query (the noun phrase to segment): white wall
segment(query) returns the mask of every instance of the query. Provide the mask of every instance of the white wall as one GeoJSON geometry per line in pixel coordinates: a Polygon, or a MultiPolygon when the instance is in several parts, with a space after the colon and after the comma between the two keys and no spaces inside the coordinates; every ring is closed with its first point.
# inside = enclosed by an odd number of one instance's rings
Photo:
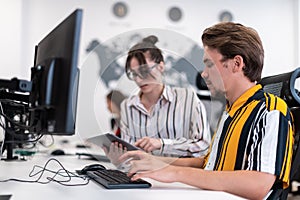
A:
{"type": "MultiPolygon", "coordinates": [[[[84,20],[82,34],[82,50],[83,50],[91,38],[98,38],[102,41],[106,41],[119,34],[136,29],[145,28],[159,28],[173,30],[179,32],[200,43],[200,37],[204,28],[218,22],[218,14],[223,10],[228,10],[232,12],[234,16],[234,21],[253,27],[260,33],[265,47],[266,55],[264,74],[272,74],[278,72],[284,71],[288,68],[292,68],[297,65],[297,59],[299,52],[296,52],[297,48],[297,39],[300,35],[296,35],[299,28],[297,19],[298,11],[294,8],[299,8],[298,0],[266,0],[262,1],[258,0],[238,2],[235,0],[227,0],[225,4],[222,0],[201,1],[193,0],[180,0],[175,2],[171,0],[160,1],[160,0],[147,1],[135,0],[129,0],[125,1],[130,9],[127,17],[123,19],[118,19],[113,16],[111,12],[112,6],[115,1],[107,0],[75,0],[71,1],[49,0],[28,0],[24,3],[19,0],[0,0],[6,2],[1,8],[7,13],[1,20],[1,26],[12,30],[7,30],[8,33],[21,34],[23,43],[17,42],[21,40],[14,35],[10,35],[10,38],[3,39],[4,35],[0,35],[3,41],[16,45],[6,45],[4,48],[9,50],[21,45],[21,55],[22,62],[21,71],[24,76],[29,73],[28,68],[32,65],[33,57],[33,46],[56,25],[77,7],[84,8],[84,20]],[[167,17],[166,13],[169,8],[174,5],[182,8],[184,16],[180,22],[176,23],[172,23],[167,17]],[[15,20],[14,22],[8,22],[8,18],[15,20]],[[16,41],[12,43],[9,41],[16,41]]],[[[84,52],[82,51],[81,60],[85,57],[84,52]]]]}
{"type": "Polygon", "coordinates": [[[295,13],[295,17],[296,21],[295,19],[296,34],[298,35],[295,40],[296,46],[296,51],[295,49],[296,54],[295,59],[295,63],[299,68],[300,66],[300,0],[296,0],[295,13]]]}
{"type": "MultiPolygon", "coordinates": [[[[299,21],[300,0],[256,0],[248,1],[226,0],[210,0],[206,1],[192,0],[153,0],[149,1],[143,0],[122,0],[129,6],[129,13],[124,19],[118,19],[112,15],[112,4],[118,1],[106,0],[74,0],[70,1],[54,0],[0,0],[0,24],[1,28],[0,35],[0,66],[2,78],[10,78],[16,76],[28,79],[33,62],[34,46],[60,22],[76,8],[82,8],[84,11],[79,64],[80,62],[80,67],[87,67],[83,71],[90,75],[82,75],[90,78],[91,82],[97,82],[97,69],[92,67],[99,64],[94,55],[88,56],[85,52],[85,48],[92,39],[96,38],[103,42],[110,40],[120,34],[137,29],[148,28],[164,29],[182,34],[199,44],[202,31],[207,27],[218,22],[218,16],[221,11],[228,10],[233,13],[234,21],[255,28],[261,36],[265,49],[265,67],[263,71],[263,76],[290,71],[299,65],[300,34],[299,21]],[[176,23],[169,21],[166,12],[172,6],[177,6],[183,9],[183,19],[176,23]]],[[[92,97],[90,101],[78,100],[82,104],[89,104],[94,113],[85,113],[85,109],[81,107],[78,112],[81,123],[79,127],[80,132],[95,132],[108,130],[108,114],[104,100],[105,91],[97,97],[100,102],[94,102],[92,97]]],[[[89,88],[90,92],[103,89],[101,85],[89,88]]],[[[181,43],[183,48],[185,44],[181,43]]]]}
{"type": "Polygon", "coordinates": [[[14,76],[19,76],[21,68],[21,34],[22,26],[21,22],[22,8],[22,0],[12,0],[14,1],[6,0],[0,0],[0,25],[1,29],[0,34],[0,60],[1,78],[9,77],[10,78],[14,76]]]}

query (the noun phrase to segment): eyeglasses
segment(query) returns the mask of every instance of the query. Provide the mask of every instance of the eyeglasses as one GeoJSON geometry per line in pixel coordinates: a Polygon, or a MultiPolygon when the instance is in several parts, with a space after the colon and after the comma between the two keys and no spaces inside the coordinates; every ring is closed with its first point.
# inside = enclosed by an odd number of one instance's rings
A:
{"type": "Polygon", "coordinates": [[[127,74],[127,77],[131,80],[135,80],[137,76],[142,79],[144,79],[148,78],[148,75],[153,76],[151,77],[155,78],[151,73],[151,72],[155,67],[159,65],[158,63],[155,63],[153,66],[149,67],[148,64],[142,65],[139,66],[138,71],[138,72],[130,70],[128,70],[126,74],[127,74]]]}

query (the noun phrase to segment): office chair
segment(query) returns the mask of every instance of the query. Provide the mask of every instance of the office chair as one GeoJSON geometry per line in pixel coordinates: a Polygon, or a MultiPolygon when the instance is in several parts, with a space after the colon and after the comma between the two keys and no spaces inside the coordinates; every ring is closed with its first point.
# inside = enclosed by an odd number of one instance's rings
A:
{"type": "Polygon", "coordinates": [[[198,89],[197,95],[199,99],[204,100],[211,100],[210,93],[208,88],[204,80],[201,75],[202,71],[200,71],[196,76],[196,85],[198,89]]]}
{"type": "MultiPolygon", "coordinates": [[[[300,92],[295,88],[295,84],[298,77],[300,77],[300,68],[298,68],[292,72],[266,77],[261,79],[260,83],[262,86],[265,92],[271,93],[280,97],[285,101],[290,109],[294,119],[294,126],[295,130],[294,141],[293,152],[292,165],[290,175],[290,181],[300,181],[300,146],[299,148],[300,141],[299,139],[300,135],[300,92]]],[[[275,199],[287,199],[288,193],[291,192],[291,183],[290,187],[282,191],[275,199]]]]}

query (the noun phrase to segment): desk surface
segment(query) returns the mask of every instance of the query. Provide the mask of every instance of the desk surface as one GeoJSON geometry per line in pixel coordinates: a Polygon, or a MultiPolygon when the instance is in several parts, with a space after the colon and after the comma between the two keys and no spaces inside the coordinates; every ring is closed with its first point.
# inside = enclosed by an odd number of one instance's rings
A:
{"type": "MultiPolygon", "coordinates": [[[[12,194],[11,200],[31,199],[32,200],[41,199],[46,200],[73,199],[102,199],[108,199],[137,200],[144,199],[142,200],[165,199],[171,198],[178,199],[218,199],[222,200],[227,199],[242,199],[242,198],[223,192],[211,191],[203,190],[179,183],[162,183],[149,179],[146,180],[152,183],[152,187],[148,189],[137,189],[107,190],[91,180],[88,185],[80,186],[64,186],[54,182],[46,184],[32,183],[24,183],[12,181],[8,182],[0,182],[0,195],[12,194]]],[[[29,158],[27,161],[0,161],[0,180],[10,179],[11,178],[27,180],[36,180],[38,177],[28,177],[35,164],[43,167],[50,158],[54,158],[61,162],[64,168],[72,172],[76,170],[81,169],[86,165],[98,162],[85,159],[79,159],[78,156],[72,155],[59,156],[53,157],[46,153],[44,154],[39,154],[29,158]]],[[[46,168],[56,171],[60,168],[57,163],[51,161],[50,165],[46,168]]],[[[84,183],[83,180],[75,178],[66,184],[75,184],[84,183]]],[[[103,162],[100,163],[109,168],[114,168],[111,163],[103,162]]],[[[50,176],[54,175],[45,173],[42,180],[47,181],[46,176],[50,176]]]]}

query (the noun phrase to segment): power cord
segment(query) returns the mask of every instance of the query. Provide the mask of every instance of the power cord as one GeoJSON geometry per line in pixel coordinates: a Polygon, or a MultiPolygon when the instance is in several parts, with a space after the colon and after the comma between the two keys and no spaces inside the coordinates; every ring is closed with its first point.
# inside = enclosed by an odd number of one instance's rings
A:
{"type": "Polygon", "coordinates": [[[51,182],[55,182],[62,185],[67,186],[81,186],[86,185],[88,184],[90,179],[84,176],[80,176],[75,173],[69,171],[63,166],[61,162],[54,158],[50,158],[45,164],[44,166],[34,165],[30,173],[29,172],[29,177],[35,177],[37,176],[36,180],[27,180],[12,178],[4,180],[0,180],[0,182],[7,182],[12,181],[28,183],[34,183],[47,184],[51,182]],[[54,164],[58,164],[61,168],[55,171],[47,168],[51,163],[53,163],[54,161],[54,164]],[[67,184],[72,181],[75,178],[85,182],[82,183],[70,184],[67,184]],[[51,176],[47,176],[46,177],[45,172],[51,173],[53,175],[51,176]],[[41,180],[45,177],[46,181],[41,180]]]}

